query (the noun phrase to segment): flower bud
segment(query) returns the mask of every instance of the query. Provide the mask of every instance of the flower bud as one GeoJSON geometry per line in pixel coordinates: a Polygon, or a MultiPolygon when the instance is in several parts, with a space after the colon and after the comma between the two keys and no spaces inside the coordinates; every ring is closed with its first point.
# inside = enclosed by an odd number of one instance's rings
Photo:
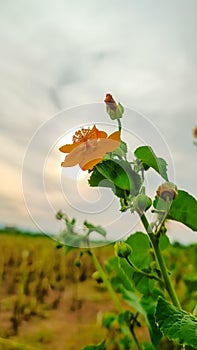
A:
{"type": "Polygon", "coordinates": [[[80,259],[76,259],[74,262],[74,266],[79,267],[77,268],[81,267],[81,260],[80,259]]]}
{"type": "Polygon", "coordinates": [[[106,109],[108,114],[112,120],[119,119],[121,118],[124,112],[124,110],[123,106],[119,103],[117,104],[113,98],[111,94],[108,93],[107,95],[106,93],[106,97],[104,101],[106,104],[106,109]]]}
{"type": "Polygon", "coordinates": [[[61,220],[63,218],[63,214],[60,209],[56,214],[56,218],[57,220],[61,220]]]}
{"type": "Polygon", "coordinates": [[[114,247],[115,251],[115,253],[118,257],[122,258],[126,258],[131,254],[132,250],[131,248],[126,242],[122,241],[123,242],[116,242],[114,247]]]}
{"type": "Polygon", "coordinates": [[[99,284],[103,282],[103,281],[102,277],[101,277],[99,272],[97,271],[96,271],[92,274],[92,278],[95,280],[97,280],[95,281],[99,284]]]}
{"type": "Polygon", "coordinates": [[[165,201],[170,201],[174,200],[178,193],[177,186],[170,182],[166,182],[160,186],[159,187],[156,192],[158,197],[159,197],[165,201]]]}
{"type": "Polygon", "coordinates": [[[147,196],[144,194],[140,194],[133,199],[134,211],[135,209],[138,213],[142,214],[145,211],[149,209],[152,203],[151,198],[147,196]]]}

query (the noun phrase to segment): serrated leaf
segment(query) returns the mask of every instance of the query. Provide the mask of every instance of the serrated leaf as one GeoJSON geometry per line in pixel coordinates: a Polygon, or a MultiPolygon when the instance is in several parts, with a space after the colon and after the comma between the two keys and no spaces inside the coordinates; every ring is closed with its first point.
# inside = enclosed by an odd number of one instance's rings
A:
{"type": "Polygon", "coordinates": [[[178,221],[182,223],[190,228],[194,231],[197,231],[197,200],[192,196],[188,193],[186,191],[178,190],[178,194],[176,198],[173,201],[170,208],[167,218],[173,220],[178,221]]]}
{"type": "Polygon", "coordinates": [[[185,311],[179,309],[169,303],[163,298],[159,297],[156,309],[156,315],[155,313],[156,320],[162,333],[171,340],[177,341],[178,343],[191,346],[197,349],[197,318],[191,314],[185,311]]]}
{"type": "Polygon", "coordinates": [[[105,340],[100,343],[96,345],[88,345],[84,347],[83,346],[83,350],[106,350],[105,340]]]}
{"type": "Polygon", "coordinates": [[[150,167],[154,169],[157,172],[167,181],[168,181],[167,170],[167,164],[165,160],[156,156],[154,152],[150,146],[141,146],[136,149],[134,153],[137,158],[142,162],[145,170],[146,170],[150,167]]]}

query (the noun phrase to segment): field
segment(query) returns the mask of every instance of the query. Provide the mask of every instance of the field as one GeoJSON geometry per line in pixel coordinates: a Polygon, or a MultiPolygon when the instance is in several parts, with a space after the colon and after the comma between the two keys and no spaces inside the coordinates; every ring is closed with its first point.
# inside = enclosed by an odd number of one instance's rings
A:
{"type": "MultiPolygon", "coordinates": [[[[0,235],[1,244],[0,251],[0,350],[12,350],[16,349],[25,350],[45,350],[49,349],[60,350],[71,350],[81,349],[87,344],[100,342],[104,337],[107,331],[102,326],[102,317],[105,312],[117,312],[107,290],[93,279],[92,275],[95,270],[90,259],[87,255],[83,258],[81,266],[77,267],[75,263],[79,255],[79,250],[74,250],[65,256],[62,248],[58,249],[56,242],[45,236],[34,235],[2,231],[0,235]]],[[[168,268],[173,273],[173,279],[177,292],[182,304],[186,310],[192,311],[197,303],[197,276],[195,272],[195,267],[197,263],[197,245],[186,247],[176,244],[170,248],[167,253],[168,268]]],[[[113,254],[113,246],[94,249],[101,264],[113,254]]],[[[142,326],[138,330],[138,337],[143,340],[148,340],[148,333],[142,321],[142,326]]],[[[163,349],[172,349],[164,345],[163,349]]]]}

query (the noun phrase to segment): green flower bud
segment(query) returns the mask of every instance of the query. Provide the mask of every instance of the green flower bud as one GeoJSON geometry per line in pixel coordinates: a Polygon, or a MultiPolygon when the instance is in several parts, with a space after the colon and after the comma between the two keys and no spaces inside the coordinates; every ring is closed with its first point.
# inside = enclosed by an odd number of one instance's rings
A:
{"type": "Polygon", "coordinates": [[[108,114],[112,120],[119,119],[121,118],[124,112],[124,110],[123,106],[119,103],[117,104],[113,98],[111,94],[108,93],[107,95],[106,93],[106,97],[104,101],[106,104],[106,109],[108,114]]]}
{"type": "Polygon", "coordinates": [[[61,220],[62,219],[64,215],[60,209],[56,214],[56,218],[57,220],[61,220]]]}
{"type": "Polygon", "coordinates": [[[134,198],[133,201],[134,210],[138,212],[139,214],[143,214],[143,212],[149,209],[152,204],[152,202],[151,198],[147,196],[144,194],[140,194],[134,198]]]}
{"type": "Polygon", "coordinates": [[[76,259],[74,262],[74,264],[76,267],[80,267],[81,266],[81,262],[80,259],[76,259]]]}
{"type": "Polygon", "coordinates": [[[122,258],[126,258],[131,254],[132,250],[131,248],[126,242],[122,241],[123,242],[116,242],[114,247],[115,253],[118,257],[122,258]]]}
{"type": "Polygon", "coordinates": [[[96,271],[92,274],[92,278],[99,284],[103,282],[103,281],[102,277],[101,277],[99,272],[97,271],[96,271]]]}

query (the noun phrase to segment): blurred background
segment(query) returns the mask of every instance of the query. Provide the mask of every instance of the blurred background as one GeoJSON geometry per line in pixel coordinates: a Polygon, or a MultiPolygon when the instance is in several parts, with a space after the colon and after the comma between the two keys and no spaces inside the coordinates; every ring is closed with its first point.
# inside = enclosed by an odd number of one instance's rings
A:
{"type": "MultiPolygon", "coordinates": [[[[15,2],[9,0],[0,2],[0,40],[1,44],[0,67],[0,88],[1,114],[0,121],[1,133],[0,146],[1,172],[0,195],[1,199],[0,210],[0,224],[16,226],[25,229],[38,230],[29,214],[23,199],[21,175],[24,157],[30,140],[43,123],[48,123],[53,116],[68,108],[103,101],[106,92],[112,93],[116,100],[129,107],[142,113],[162,134],[172,158],[175,171],[175,181],[179,187],[196,196],[197,153],[193,143],[192,131],[197,123],[196,88],[197,68],[197,46],[195,45],[197,25],[197,4],[195,0],[177,0],[171,1],[139,0],[106,2],[102,0],[80,2],[76,1],[59,0],[54,2],[48,0],[38,1],[19,0],[15,2]]],[[[196,234],[181,226],[172,225],[170,233],[171,237],[184,243],[197,242],[196,234]]],[[[27,175],[33,179],[36,165],[35,160],[27,175]]],[[[45,209],[39,212],[41,221],[48,220],[45,209]]],[[[37,148],[38,157],[42,150],[42,143],[37,148]]],[[[58,156],[57,166],[59,166],[60,156],[58,156]]],[[[65,131],[68,125],[65,119],[65,131]]]]}

